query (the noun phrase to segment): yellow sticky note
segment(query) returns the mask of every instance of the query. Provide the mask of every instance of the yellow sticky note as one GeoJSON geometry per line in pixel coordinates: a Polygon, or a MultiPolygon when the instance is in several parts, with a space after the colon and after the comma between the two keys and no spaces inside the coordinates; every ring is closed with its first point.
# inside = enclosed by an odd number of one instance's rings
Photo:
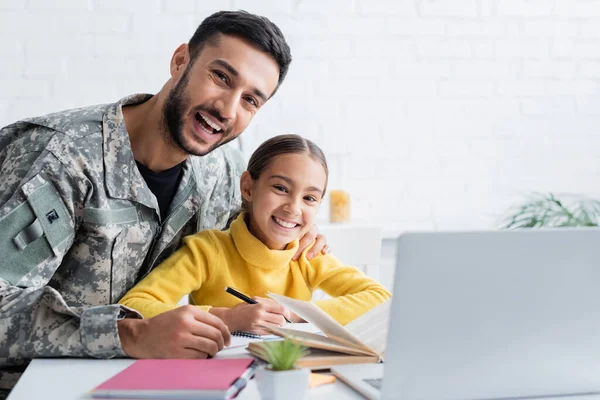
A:
{"type": "Polygon", "coordinates": [[[311,373],[310,376],[309,383],[309,387],[312,388],[325,384],[332,383],[336,380],[335,376],[331,375],[319,374],[315,373],[311,373]]]}

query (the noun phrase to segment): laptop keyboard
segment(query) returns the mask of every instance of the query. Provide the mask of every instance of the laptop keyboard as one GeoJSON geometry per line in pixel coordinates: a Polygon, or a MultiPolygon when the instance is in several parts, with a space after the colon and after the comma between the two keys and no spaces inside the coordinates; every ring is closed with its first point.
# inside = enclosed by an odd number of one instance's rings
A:
{"type": "Polygon", "coordinates": [[[365,382],[369,384],[375,388],[379,390],[381,390],[381,388],[383,380],[382,378],[377,378],[373,379],[364,379],[365,382]]]}

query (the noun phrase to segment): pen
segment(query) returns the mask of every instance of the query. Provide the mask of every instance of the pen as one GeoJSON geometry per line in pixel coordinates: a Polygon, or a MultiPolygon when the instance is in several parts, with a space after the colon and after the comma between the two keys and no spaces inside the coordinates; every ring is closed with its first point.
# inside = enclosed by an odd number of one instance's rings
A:
{"type": "Polygon", "coordinates": [[[234,381],[232,385],[226,393],[225,399],[232,399],[237,396],[242,389],[246,386],[248,382],[254,375],[256,367],[260,364],[255,359],[242,375],[234,381]]]}
{"type": "MultiPolygon", "coordinates": [[[[255,300],[240,292],[233,288],[228,286],[229,287],[225,287],[225,291],[230,294],[236,297],[249,304],[255,304],[259,303],[255,300]]],[[[285,317],[284,318],[287,323],[291,323],[291,321],[285,317]]]]}

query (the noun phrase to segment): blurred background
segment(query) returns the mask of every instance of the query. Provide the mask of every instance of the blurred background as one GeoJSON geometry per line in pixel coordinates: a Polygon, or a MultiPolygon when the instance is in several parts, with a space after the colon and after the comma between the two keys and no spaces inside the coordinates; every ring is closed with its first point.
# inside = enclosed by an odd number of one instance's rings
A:
{"type": "MultiPolygon", "coordinates": [[[[404,230],[445,230],[498,228],[507,209],[533,191],[600,197],[600,0],[258,0],[254,1],[160,0],[0,0],[0,126],[21,118],[96,103],[108,103],[135,92],[156,93],[168,78],[170,57],[177,46],[187,41],[203,18],[220,9],[243,9],[269,17],[282,29],[292,49],[293,61],[287,78],[279,92],[262,109],[242,137],[241,146],[247,157],[264,139],[280,133],[297,133],[313,140],[325,150],[330,166],[330,188],[348,191],[351,199],[351,223],[382,226],[384,260],[394,257],[386,244],[404,230]]],[[[320,219],[328,222],[328,206],[324,203],[320,219]]]]}

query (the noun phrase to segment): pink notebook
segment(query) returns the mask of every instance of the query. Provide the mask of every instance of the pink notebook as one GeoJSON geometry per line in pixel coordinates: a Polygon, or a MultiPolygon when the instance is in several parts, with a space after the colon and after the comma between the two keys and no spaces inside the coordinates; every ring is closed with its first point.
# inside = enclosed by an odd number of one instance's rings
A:
{"type": "Polygon", "coordinates": [[[134,398],[163,399],[168,398],[185,399],[189,398],[198,399],[229,399],[235,397],[253,375],[254,367],[252,358],[237,359],[178,360],[162,360],[154,359],[138,360],[128,367],[92,390],[92,397],[101,398],[134,398]]]}

